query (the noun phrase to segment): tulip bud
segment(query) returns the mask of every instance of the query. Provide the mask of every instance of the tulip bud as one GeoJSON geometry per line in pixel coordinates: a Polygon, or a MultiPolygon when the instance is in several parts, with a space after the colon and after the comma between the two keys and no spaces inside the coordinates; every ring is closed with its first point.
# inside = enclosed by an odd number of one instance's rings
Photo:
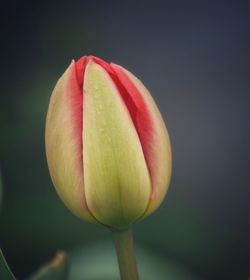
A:
{"type": "Polygon", "coordinates": [[[159,111],[147,89],[133,74],[116,64],[109,64],[98,58],[91,56],[84,56],[76,62],[73,61],[57,83],[51,97],[46,124],[46,151],[49,168],[52,180],[59,195],[68,208],[76,215],[95,223],[100,223],[113,228],[123,228],[143,218],[155,210],[161,203],[168,188],[171,172],[171,150],[167,131],[159,111]]]}

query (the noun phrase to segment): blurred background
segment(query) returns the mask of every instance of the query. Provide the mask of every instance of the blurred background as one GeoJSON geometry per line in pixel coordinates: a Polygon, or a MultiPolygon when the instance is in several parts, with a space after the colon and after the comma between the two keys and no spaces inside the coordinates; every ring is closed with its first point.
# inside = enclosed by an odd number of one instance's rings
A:
{"type": "MultiPolygon", "coordinates": [[[[44,148],[44,132],[45,118],[50,95],[57,80],[69,64],[72,58],[76,59],[84,55],[91,54],[122,65],[140,77],[151,92],[159,106],[168,127],[173,149],[173,175],[171,185],[163,206],[155,213],[134,227],[137,251],[156,257],[155,262],[183,273],[182,279],[212,279],[242,280],[250,278],[250,208],[249,204],[250,116],[249,104],[250,100],[250,6],[248,1],[159,1],[155,0],[133,1],[1,1],[1,42],[0,125],[1,129],[0,146],[0,159],[4,198],[0,218],[0,243],[9,264],[18,278],[23,279],[52,257],[59,248],[72,253],[80,246],[84,252],[93,252],[90,246],[95,246],[94,269],[98,269],[105,257],[105,245],[101,251],[96,250],[97,244],[111,241],[111,236],[107,230],[81,221],[72,215],[59,200],[52,186],[47,167],[44,148]],[[189,278],[184,275],[194,275],[189,278]]],[[[153,262],[148,261],[148,268],[153,262]]]]}

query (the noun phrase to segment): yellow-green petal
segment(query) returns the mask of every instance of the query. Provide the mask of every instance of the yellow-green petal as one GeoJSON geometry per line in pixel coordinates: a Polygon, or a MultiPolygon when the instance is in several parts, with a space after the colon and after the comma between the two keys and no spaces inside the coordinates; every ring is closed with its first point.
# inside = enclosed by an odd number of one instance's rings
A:
{"type": "Polygon", "coordinates": [[[151,177],[153,183],[152,188],[152,193],[150,198],[150,202],[148,208],[143,217],[143,218],[147,216],[156,210],[162,202],[168,190],[170,182],[172,170],[172,161],[171,146],[169,136],[167,130],[160,112],[154,100],[149,92],[142,82],[130,72],[122,67],[118,66],[127,74],[131,81],[136,87],[140,93],[143,97],[148,109],[150,110],[153,127],[154,129],[152,134],[151,147],[151,159],[154,163],[155,167],[152,174],[152,179],[151,177]]]}
{"type": "Polygon", "coordinates": [[[82,122],[80,118],[82,117],[82,92],[79,88],[77,81],[74,62],[73,61],[59,80],[55,87],[50,100],[46,123],[46,152],[49,169],[51,177],[58,194],[68,208],[76,215],[80,217],[96,223],[95,219],[91,215],[88,211],[84,195],[82,152],[82,122]]]}
{"type": "Polygon", "coordinates": [[[101,66],[90,60],[85,70],[84,85],[83,129],[83,137],[84,153],[83,157],[84,169],[84,177],[85,195],[89,209],[96,219],[102,223],[112,227],[124,227],[135,221],[142,216],[148,206],[151,190],[151,185],[148,171],[139,138],[132,121],[116,87],[109,75],[101,66]]]}

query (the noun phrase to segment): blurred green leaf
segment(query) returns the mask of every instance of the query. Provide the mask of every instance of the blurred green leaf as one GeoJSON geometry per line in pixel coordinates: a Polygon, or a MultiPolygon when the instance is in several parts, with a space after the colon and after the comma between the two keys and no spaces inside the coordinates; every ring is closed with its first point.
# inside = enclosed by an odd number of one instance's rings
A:
{"type": "Polygon", "coordinates": [[[14,280],[16,279],[10,269],[5,259],[1,249],[0,250],[0,279],[7,280],[14,280]]]}
{"type": "MultiPolygon", "coordinates": [[[[116,258],[114,245],[110,242],[98,242],[98,243],[75,250],[70,256],[70,269],[69,280],[115,280],[120,279],[119,276],[118,264],[116,258]]],[[[186,269],[183,265],[179,264],[155,254],[154,252],[136,245],[136,252],[140,279],[147,280],[155,279],[160,280],[172,279],[177,280],[198,280],[198,277],[186,269]]]]}
{"type": "Polygon", "coordinates": [[[47,264],[38,270],[34,275],[29,278],[29,280],[66,280],[68,279],[68,275],[69,269],[68,259],[65,253],[61,251],[60,251],[51,262],[47,264]]]}

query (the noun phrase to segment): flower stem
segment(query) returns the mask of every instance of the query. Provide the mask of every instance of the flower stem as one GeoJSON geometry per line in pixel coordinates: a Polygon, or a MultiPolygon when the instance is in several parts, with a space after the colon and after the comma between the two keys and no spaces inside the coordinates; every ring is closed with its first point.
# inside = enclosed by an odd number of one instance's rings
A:
{"type": "Polygon", "coordinates": [[[136,262],[133,245],[133,239],[132,228],[129,228],[121,231],[115,230],[117,231],[112,231],[113,233],[115,244],[118,261],[119,265],[121,280],[139,280],[136,262]]]}

